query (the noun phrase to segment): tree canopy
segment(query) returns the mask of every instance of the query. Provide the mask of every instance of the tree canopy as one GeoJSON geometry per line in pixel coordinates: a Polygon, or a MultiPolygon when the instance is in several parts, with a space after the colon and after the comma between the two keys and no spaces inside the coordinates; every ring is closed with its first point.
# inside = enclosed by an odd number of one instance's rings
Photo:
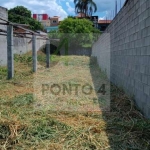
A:
{"type": "Polygon", "coordinates": [[[26,8],[23,6],[18,6],[13,8],[9,10],[8,11],[8,20],[15,23],[25,24],[29,25],[30,29],[35,30],[43,30],[44,28],[40,22],[36,20],[31,17],[31,11],[26,8]]]}
{"type": "Polygon", "coordinates": [[[93,23],[89,20],[85,19],[79,19],[75,18],[77,19],[69,18],[64,19],[60,24],[59,27],[59,32],[66,33],[97,33],[95,32],[99,33],[99,30],[93,27],[93,23]]]}
{"type": "Polygon", "coordinates": [[[93,23],[90,20],[84,19],[71,18],[69,17],[62,21],[59,26],[59,31],[57,32],[50,32],[49,34],[50,38],[54,39],[56,38],[60,39],[64,39],[64,38],[68,39],[69,44],[71,47],[75,47],[87,45],[87,44],[92,45],[93,41],[96,40],[100,33],[101,32],[97,29],[93,27],[93,23]]]}

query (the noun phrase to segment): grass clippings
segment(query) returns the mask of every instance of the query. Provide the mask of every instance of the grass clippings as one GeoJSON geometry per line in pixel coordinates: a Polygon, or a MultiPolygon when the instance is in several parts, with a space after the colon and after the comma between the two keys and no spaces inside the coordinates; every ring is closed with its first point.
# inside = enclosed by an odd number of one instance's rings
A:
{"type": "MultiPolygon", "coordinates": [[[[59,110],[55,111],[43,109],[34,109],[34,105],[35,101],[34,96],[34,86],[33,86],[35,74],[32,74],[32,67],[31,63],[26,63],[27,58],[23,62],[15,61],[15,78],[11,80],[6,80],[6,69],[4,66],[0,71],[1,76],[0,83],[0,149],[4,150],[9,149],[19,150],[22,149],[28,149],[35,150],[33,149],[46,150],[110,150],[150,150],[150,121],[144,117],[136,107],[133,100],[126,96],[124,92],[112,84],[110,90],[111,99],[110,112],[104,111],[95,112],[91,111],[82,112],[66,111],[59,110]]],[[[84,75],[87,75],[81,71],[84,70],[88,70],[89,68],[88,80],[92,82],[93,81],[90,72],[90,65],[91,67],[90,59],[86,57],[70,56],[69,60],[76,60],[78,61],[73,61],[76,69],[71,72],[66,67],[65,71],[60,69],[69,64],[65,63],[59,66],[58,63],[52,68],[50,70],[51,75],[55,78],[55,72],[61,72],[65,78],[74,82],[85,81],[84,75]],[[68,76],[64,73],[67,72],[68,76]],[[56,66],[58,65],[59,69],[56,66]]],[[[40,65],[41,72],[36,75],[42,76],[42,71],[45,66],[40,65]]],[[[63,77],[57,74],[61,82],[63,77]]],[[[64,56],[62,62],[66,62],[64,56]]]]}

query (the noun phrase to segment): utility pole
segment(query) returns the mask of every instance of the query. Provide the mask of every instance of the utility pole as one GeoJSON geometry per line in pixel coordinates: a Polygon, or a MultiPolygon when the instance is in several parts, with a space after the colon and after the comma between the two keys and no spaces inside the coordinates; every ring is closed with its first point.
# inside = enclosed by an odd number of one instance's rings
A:
{"type": "Polygon", "coordinates": [[[33,72],[36,72],[37,70],[37,57],[36,44],[36,37],[33,33],[32,38],[32,52],[33,66],[33,72]]]}
{"type": "Polygon", "coordinates": [[[49,68],[50,68],[50,41],[51,40],[47,39],[46,44],[46,67],[49,68]]]}
{"type": "Polygon", "coordinates": [[[117,14],[117,0],[116,0],[115,9],[115,17],[117,14]]]}
{"type": "Polygon", "coordinates": [[[14,61],[13,46],[13,26],[12,25],[8,25],[7,28],[7,61],[8,75],[8,79],[12,79],[14,76],[14,61]]]}
{"type": "Polygon", "coordinates": [[[122,5],[121,3],[121,0],[120,1],[120,10],[122,5]]]}

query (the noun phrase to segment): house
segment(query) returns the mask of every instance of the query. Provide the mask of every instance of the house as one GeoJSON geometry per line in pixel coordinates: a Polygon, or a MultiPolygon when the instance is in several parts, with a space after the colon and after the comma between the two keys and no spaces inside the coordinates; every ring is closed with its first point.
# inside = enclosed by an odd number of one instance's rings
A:
{"type": "Polygon", "coordinates": [[[52,26],[55,27],[53,26],[58,26],[59,22],[59,18],[61,17],[55,16],[51,17],[49,17],[50,23],[51,28],[52,26]]]}
{"type": "Polygon", "coordinates": [[[41,24],[45,27],[46,26],[50,26],[50,22],[48,14],[33,14],[33,18],[38,21],[42,23],[41,24]]]}
{"type": "Polygon", "coordinates": [[[77,13],[79,14],[75,17],[78,18],[85,18],[85,13],[77,13]]]}
{"type": "Polygon", "coordinates": [[[105,32],[105,30],[111,22],[113,20],[99,20],[98,23],[98,29],[103,32],[104,30],[105,32]]]}
{"type": "Polygon", "coordinates": [[[46,32],[54,31],[53,30],[57,31],[58,30],[58,26],[60,22],[59,19],[61,17],[57,16],[49,17],[48,14],[33,14],[33,18],[39,21],[40,23],[41,21],[41,24],[45,27],[43,28],[47,31],[46,32]]]}
{"type": "Polygon", "coordinates": [[[48,14],[33,14],[33,18],[38,21],[41,22],[44,27],[49,27],[52,26],[50,27],[58,26],[59,22],[59,18],[61,17],[57,16],[49,17],[48,14]]]}
{"type": "Polygon", "coordinates": [[[33,18],[36,20],[40,21],[44,20],[48,20],[48,14],[33,14],[33,18]]]}

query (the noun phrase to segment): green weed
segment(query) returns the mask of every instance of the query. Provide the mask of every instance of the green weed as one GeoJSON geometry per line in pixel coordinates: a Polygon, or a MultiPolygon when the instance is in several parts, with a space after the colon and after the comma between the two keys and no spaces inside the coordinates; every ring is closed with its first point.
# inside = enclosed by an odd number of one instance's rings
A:
{"type": "Polygon", "coordinates": [[[5,67],[0,67],[0,80],[4,79],[5,77],[6,79],[7,73],[7,68],[5,67]]]}
{"type": "Polygon", "coordinates": [[[24,94],[26,95],[21,95],[13,98],[11,101],[11,105],[16,107],[20,106],[29,105],[34,102],[33,94],[24,94]]]}

